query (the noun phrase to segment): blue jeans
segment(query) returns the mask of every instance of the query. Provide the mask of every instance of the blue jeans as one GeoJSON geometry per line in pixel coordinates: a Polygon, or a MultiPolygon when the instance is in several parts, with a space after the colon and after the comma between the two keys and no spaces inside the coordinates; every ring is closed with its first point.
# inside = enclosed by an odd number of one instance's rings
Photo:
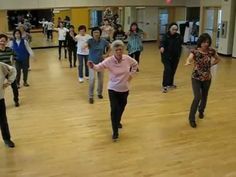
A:
{"type": "Polygon", "coordinates": [[[85,65],[85,76],[88,77],[89,76],[89,72],[87,64],[88,59],[88,55],[82,55],[78,54],[79,65],[78,68],[79,74],[79,78],[83,78],[83,65],[85,65]]]}

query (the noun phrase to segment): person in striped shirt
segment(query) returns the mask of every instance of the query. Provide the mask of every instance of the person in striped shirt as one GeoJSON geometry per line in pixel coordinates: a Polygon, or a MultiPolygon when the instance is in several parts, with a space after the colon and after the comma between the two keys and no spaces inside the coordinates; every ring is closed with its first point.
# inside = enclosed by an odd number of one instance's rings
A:
{"type": "MultiPolygon", "coordinates": [[[[4,34],[0,34],[0,62],[7,64],[11,66],[14,65],[14,56],[16,56],[15,52],[10,48],[8,47],[6,47],[8,41],[8,37],[4,34]]],[[[11,85],[13,91],[15,106],[18,107],[19,107],[19,94],[16,80],[14,80],[14,81],[11,85]]]]}

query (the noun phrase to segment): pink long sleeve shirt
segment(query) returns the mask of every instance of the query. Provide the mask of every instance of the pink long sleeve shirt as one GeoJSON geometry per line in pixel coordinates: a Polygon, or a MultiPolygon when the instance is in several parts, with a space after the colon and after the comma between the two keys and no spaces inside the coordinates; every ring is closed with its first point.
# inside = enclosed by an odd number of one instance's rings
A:
{"type": "Polygon", "coordinates": [[[110,57],[109,57],[102,62],[96,65],[94,65],[93,69],[97,71],[101,71],[105,69],[108,69],[109,73],[109,81],[108,88],[109,90],[113,90],[117,92],[125,92],[129,91],[129,80],[128,82],[129,77],[134,75],[135,74],[138,67],[138,65],[137,61],[127,55],[123,55],[122,58],[122,59],[119,63],[118,61],[115,57],[114,55],[110,57]]]}

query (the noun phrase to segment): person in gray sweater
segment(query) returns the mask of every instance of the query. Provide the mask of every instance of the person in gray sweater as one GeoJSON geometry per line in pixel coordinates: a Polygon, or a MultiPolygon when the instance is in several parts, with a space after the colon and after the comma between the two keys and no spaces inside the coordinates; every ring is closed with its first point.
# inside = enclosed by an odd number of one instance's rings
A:
{"type": "Polygon", "coordinates": [[[1,62],[0,63],[0,125],[2,136],[3,139],[5,144],[10,148],[16,147],[15,146],[14,142],[11,141],[10,131],[9,130],[8,123],[7,119],[5,102],[4,95],[4,90],[13,83],[16,77],[16,69],[13,67],[8,65],[1,62]]]}

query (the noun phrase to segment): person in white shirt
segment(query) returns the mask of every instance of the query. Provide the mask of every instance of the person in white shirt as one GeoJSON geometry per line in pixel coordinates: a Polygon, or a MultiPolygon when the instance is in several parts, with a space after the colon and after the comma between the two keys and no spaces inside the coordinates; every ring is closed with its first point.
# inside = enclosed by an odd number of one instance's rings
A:
{"type": "Polygon", "coordinates": [[[67,58],[66,41],[65,41],[66,39],[66,35],[68,31],[69,33],[69,30],[68,29],[64,27],[62,22],[60,22],[59,27],[58,29],[57,27],[58,34],[59,48],[59,52],[58,50],[59,54],[59,60],[61,60],[61,50],[63,44],[64,50],[65,58],[67,58]]]}
{"type": "Polygon", "coordinates": [[[2,135],[4,142],[7,146],[11,148],[15,147],[15,144],[11,140],[10,132],[8,124],[6,112],[6,108],[4,96],[4,90],[13,83],[16,77],[16,72],[15,68],[1,62],[0,63],[0,127],[2,135]]]}
{"type": "Polygon", "coordinates": [[[50,20],[46,23],[47,37],[48,42],[50,38],[52,41],[53,37],[53,33],[54,25],[52,21],[50,20]]]}
{"type": "Polygon", "coordinates": [[[43,18],[42,21],[39,21],[39,24],[42,24],[42,32],[45,36],[46,35],[47,29],[47,23],[49,22],[44,19],[46,18],[43,18]]]}
{"type": "Polygon", "coordinates": [[[84,81],[83,76],[84,76],[83,69],[84,71],[83,66],[85,66],[85,78],[88,79],[89,73],[88,67],[86,63],[87,63],[88,59],[89,51],[89,49],[84,47],[86,46],[88,40],[92,38],[92,36],[88,34],[86,34],[86,26],[82,25],[78,28],[79,33],[75,38],[75,39],[77,42],[77,51],[79,63],[78,71],[79,81],[81,84],[84,81]]]}

